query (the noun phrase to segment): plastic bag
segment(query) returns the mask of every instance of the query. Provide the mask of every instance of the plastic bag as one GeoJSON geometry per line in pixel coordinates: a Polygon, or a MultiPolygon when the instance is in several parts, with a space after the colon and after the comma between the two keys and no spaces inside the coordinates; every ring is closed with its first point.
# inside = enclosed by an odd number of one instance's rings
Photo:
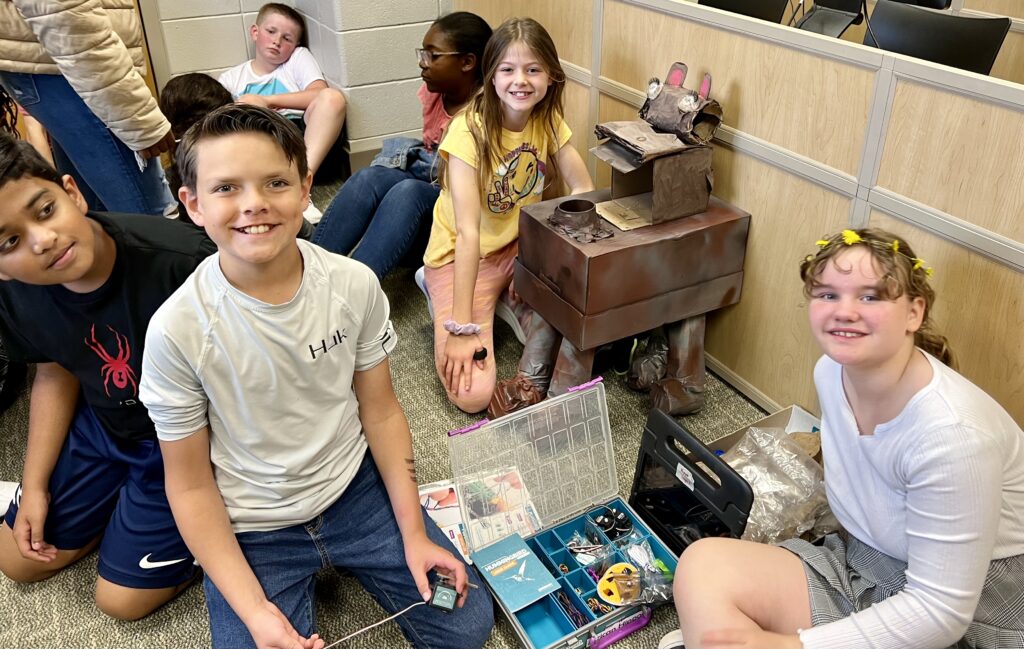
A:
{"type": "Polygon", "coordinates": [[[724,455],[723,459],[749,483],[754,493],[754,500],[742,539],[756,542],[771,543],[799,536],[813,529],[817,535],[821,530],[815,527],[818,519],[831,514],[825,491],[822,467],[781,429],[751,427],[735,446],[724,455]]]}
{"type": "Polygon", "coordinates": [[[602,558],[600,565],[601,570],[598,582],[598,595],[604,601],[615,606],[625,606],[642,603],[647,604],[666,602],[672,600],[672,573],[665,564],[656,557],[648,540],[641,534],[635,530],[613,541],[613,549],[618,551],[602,558]]]}

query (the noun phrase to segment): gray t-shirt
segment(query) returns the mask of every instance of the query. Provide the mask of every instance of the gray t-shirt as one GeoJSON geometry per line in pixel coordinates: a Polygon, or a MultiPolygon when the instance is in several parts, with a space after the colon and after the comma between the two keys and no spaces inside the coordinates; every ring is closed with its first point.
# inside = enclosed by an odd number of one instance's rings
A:
{"type": "Polygon", "coordinates": [[[220,270],[218,253],[207,259],[154,315],[147,333],[140,392],[161,441],[177,441],[209,425],[212,464],[234,531],[268,531],[306,522],[318,515],[338,499],[350,483],[367,448],[352,384],[354,372],[369,370],[386,358],[398,341],[389,318],[389,304],[374,273],[364,265],[299,240],[304,267],[301,285],[293,298],[285,304],[270,306],[233,288],[220,270]]]}

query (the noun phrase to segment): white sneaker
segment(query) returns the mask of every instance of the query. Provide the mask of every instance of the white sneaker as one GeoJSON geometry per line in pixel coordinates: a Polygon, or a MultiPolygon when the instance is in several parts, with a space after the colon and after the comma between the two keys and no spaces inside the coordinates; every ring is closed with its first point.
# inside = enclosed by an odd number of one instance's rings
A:
{"type": "Polygon", "coordinates": [[[663,636],[658,645],[658,649],[684,649],[683,636],[680,629],[676,629],[663,636]]]}
{"type": "Polygon", "coordinates": [[[322,213],[311,201],[303,213],[303,216],[306,220],[315,225],[322,219],[322,213]]]}
{"type": "Polygon", "coordinates": [[[415,273],[414,278],[415,283],[422,292],[426,298],[428,311],[432,321],[433,319],[433,311],[432,304],[429,293],[425,284],[425,267],[421,266],[415,273]]]}
{"type": "Polygon", "coordinates": [[[499,318],[508,324],[519,343],[524,345],[526,337],[524,330],[515,311],[503,301],[499,298],[495,307],[495,316],[499,318]]]}

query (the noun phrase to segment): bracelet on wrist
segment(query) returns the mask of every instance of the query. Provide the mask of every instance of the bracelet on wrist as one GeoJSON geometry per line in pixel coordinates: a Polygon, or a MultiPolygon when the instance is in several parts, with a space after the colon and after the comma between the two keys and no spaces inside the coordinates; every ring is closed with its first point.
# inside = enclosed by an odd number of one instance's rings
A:
{"type": "Polygon", "coordinates": [[[481,330],[480,325],[472,323],[461,324],[451,319],[449,319],[443,322],[443,328],[452,335],[460,336],[469,335],[478,335],[481,330]]]}

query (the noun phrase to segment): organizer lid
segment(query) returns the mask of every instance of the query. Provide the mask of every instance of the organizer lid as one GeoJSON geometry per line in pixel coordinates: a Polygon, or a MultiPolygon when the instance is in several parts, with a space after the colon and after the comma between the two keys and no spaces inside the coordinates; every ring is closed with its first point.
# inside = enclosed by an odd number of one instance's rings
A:
{"type": "Polygon", "coordinates": [[[611,499],[618,493],[618,489],[604,387],[598,380],[575,390],[497,419],[449,433],[450,458],[468,544],[472,552],[514,533],[527,537],[611,499]]]}

